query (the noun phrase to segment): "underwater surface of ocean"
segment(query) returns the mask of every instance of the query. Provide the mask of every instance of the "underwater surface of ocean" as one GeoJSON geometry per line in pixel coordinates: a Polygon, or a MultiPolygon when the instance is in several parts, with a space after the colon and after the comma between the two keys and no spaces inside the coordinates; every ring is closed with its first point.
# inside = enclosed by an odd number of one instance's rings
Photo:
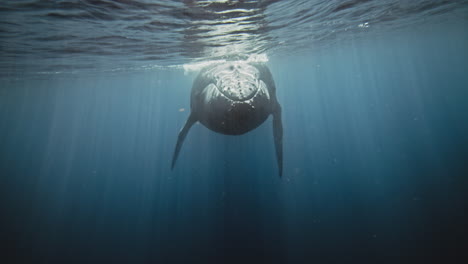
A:
{"type": "Polygon", "coordinates": [[[102,1],[25,1],[0,1],[0,263],[467,263],[468,256],[468,1],[416,0],[249,1],[233,0],[207,1],[102,1]],[[189,131],[176,166],[171,172],[171,160],[178,133],[190,113],[190,89],[198,71],[208,62],[225,60],[233,57],[266,63],[272,72],[283,113],[284,168],[282,178],[278,177],[270,118],[258,128],[242,136],[228,136],[215,133],[198,124],[189,131]]]}

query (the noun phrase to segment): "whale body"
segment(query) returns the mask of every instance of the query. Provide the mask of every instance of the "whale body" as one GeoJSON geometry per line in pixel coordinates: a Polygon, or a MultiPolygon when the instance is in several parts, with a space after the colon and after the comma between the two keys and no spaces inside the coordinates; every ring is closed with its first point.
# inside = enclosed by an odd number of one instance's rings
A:
{"type": "Polygon", "coordinates": [[[184,140],[189,130],[197,121],[212,131],[228,135],[241,135],[259,127],[271,114],[273,118],[273,131],[279,175],[282,176],[282,142],[283,132],[281,116],[281,107],[276,98],[276,89],[271,72],[265,64],[240,61],[230,61],[219,63],[203,68],[194,81],[191,93],[191,112],[185,124],[179,133],[173,156],[171,167],[173,170],[184,140]]]}

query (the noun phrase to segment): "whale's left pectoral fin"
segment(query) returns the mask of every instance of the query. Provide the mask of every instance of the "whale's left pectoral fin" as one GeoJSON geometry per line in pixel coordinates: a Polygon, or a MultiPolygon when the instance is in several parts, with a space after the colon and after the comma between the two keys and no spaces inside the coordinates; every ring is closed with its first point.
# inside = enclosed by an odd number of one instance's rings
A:
{"type": "Polygon", "coordinates": [[[176,162],[181,148],[184,140],[189,130],[193,125],[193,124],[197,122],[197,119],[193,113],[191,113],[184,126],[180,131],[178,137],[178,138],[174,152],[171,167],[171,171],[174,167],[176,162]]]}
{"type": "Polygon", "coordinates": [[[279,173],[280,178],[282,176],[283,164],[283,130],[281,112],[281,107],[278,103],[273,113],[273,133],[275,145],[277,161],[279,173]]]}

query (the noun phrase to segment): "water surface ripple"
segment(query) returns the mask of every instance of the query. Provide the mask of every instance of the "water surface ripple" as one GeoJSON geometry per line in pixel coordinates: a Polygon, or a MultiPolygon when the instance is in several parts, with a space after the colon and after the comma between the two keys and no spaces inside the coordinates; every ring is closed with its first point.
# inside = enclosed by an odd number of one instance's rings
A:
{"type": "Polygon", "coordinates": [[[397,0],[342,0],[286,1],[270,0],[172,1],[132,1],[128,0],[106,1],[102,0],[70,1],[26,1],[3,1],[0,5],[0,65],[2,73],[28,70],[61,71],[68,69],[110,68],[132,64],[165,66],[180,65],[189,61],[201,61],[239,54],[286,53],[303,51],[351,36],[355,36],[374,29],[382,31],[426,22],[428,18],[446,16],[467,20],[467,1],[461,0],[448,1],[420,0],[407,1],[397,0]]]}

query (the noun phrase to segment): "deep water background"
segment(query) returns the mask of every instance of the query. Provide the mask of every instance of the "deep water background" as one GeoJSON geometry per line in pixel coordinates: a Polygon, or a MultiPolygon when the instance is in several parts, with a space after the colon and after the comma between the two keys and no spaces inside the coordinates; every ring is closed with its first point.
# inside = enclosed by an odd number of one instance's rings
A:
{"type": "Polygon", "coordinates": [[[243,136],[223,136],[196,124],[186,139],[175,170],[170,171],[170,161],[178,132],[188,115],[191,83],[196,73],[185,74],[177,69],[143,71],[12,76],[0,79],[0,235],[2,263],[461,263],[468,260],[468,103],[468,34],[465,24],[436,23],[427,25],[343,40],[307,53],[277,56],[271,55],[268,64],[274,76],[283,110],[285,168],[283,178],[278,178],[270,119],[259,128],[243,136]]]}

